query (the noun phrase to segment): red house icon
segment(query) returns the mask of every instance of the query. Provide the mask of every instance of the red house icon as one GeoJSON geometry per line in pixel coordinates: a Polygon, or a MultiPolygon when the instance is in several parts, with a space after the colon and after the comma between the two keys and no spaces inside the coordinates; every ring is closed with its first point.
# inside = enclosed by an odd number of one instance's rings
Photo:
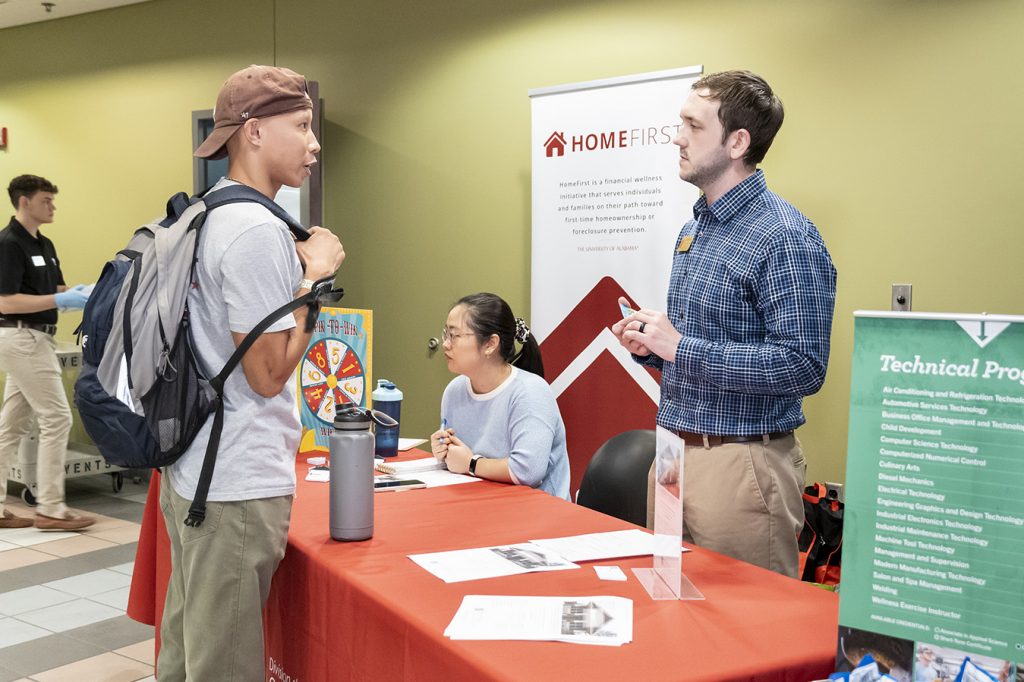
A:
{"type": "Polygon", "coordinates": [[[559,157],[564,156],[564,151],[566,142],[563,133],[555,131],[544,144],[546,151],[546,157],[559,156],[559,157]]]}

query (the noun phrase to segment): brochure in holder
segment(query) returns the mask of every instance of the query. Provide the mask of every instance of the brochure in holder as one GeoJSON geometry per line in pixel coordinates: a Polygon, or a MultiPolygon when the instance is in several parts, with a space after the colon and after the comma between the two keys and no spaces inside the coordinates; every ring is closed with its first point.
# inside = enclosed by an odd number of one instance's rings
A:
{"type": "Polygon", "coordinates": [[[633,571],[653,600],[703,600],[704,596],[682,572],[683,484],[684,443],[677,435],[659,426],[656,430],[654,555],[652,568],[634,568],[633,571]]]}

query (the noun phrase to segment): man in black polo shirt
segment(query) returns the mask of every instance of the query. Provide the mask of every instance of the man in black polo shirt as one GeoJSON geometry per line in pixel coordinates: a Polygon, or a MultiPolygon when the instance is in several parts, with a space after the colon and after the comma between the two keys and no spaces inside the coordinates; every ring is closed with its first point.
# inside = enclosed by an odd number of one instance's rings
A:
{"type": "Polygon", "coordinates": [[[95,519],[70,512],[64,503],[64,463],[72,417],[62,381],[55,340],[57,309],[82,309],[88,297],[83,284],[69,290],[65,285],[53,243],[39,232],[39,226],[53,222],[55,208],[53,200],[58,188],[43,177],[22,174],[11,181],[7,191],[17,212],[6,228],[0,231],[0,370],[6,373],[3,407],[0,411],[0,529],[33,526],[32,519],[15,516],[3,507],[9,468],[35,412],[39,427],[37,469],[38,503],[34,526],[41,529],[77,530],[93,524],[95,519]]]}

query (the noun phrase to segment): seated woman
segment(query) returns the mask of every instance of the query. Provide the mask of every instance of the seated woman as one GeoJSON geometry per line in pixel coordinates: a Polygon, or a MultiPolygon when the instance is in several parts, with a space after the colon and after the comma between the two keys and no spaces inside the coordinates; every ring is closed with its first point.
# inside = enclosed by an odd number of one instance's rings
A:
{"type": "Polygon", "coordinates": [[[443,330],[444,348],[449,370],[460,375],[451,381],[444,391],[441,404],[441,429],[431,435],[432,452],[452,472],[472,475],[490,480],[534,487],[568,500],[570,479],[565,429],[554,397],[544,377],[538,344],[521,318],[515,318],[508,304],[495,294],[479,293],[462,298],[449,313],[443,330]],[[515,340],[523,344],[519,353],[515,353],[515,340]]]}

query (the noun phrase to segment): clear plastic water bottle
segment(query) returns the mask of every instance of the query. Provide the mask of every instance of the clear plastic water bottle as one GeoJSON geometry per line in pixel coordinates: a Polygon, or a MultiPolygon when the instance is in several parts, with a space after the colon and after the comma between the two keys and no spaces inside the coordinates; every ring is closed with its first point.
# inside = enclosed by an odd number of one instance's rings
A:
{"type": "Polygon", "coordinates": [[[390,380],[381,379],[372,393],[373,407],[391,417],[397,424],[393,427],[386,427],[378,424],[376,428],[376,440],[375,455],[379,457],[392,457],[397,455],[398,449],[400,413],[403,394],[390,380]]]}
{"type": "Polygon", "coordinates": [[[369,429],[372,421],[379,425],[397,427],[397,423],[385,414],[379,412],[358,407],[350,407],[336,412],[334,427],[329,443],[330,473],[330,492],[329,514],[330,534],[333,539],[341,541],[359,541],[371,538],[373,534],[374,454],[374,436],[369,429]]]}

